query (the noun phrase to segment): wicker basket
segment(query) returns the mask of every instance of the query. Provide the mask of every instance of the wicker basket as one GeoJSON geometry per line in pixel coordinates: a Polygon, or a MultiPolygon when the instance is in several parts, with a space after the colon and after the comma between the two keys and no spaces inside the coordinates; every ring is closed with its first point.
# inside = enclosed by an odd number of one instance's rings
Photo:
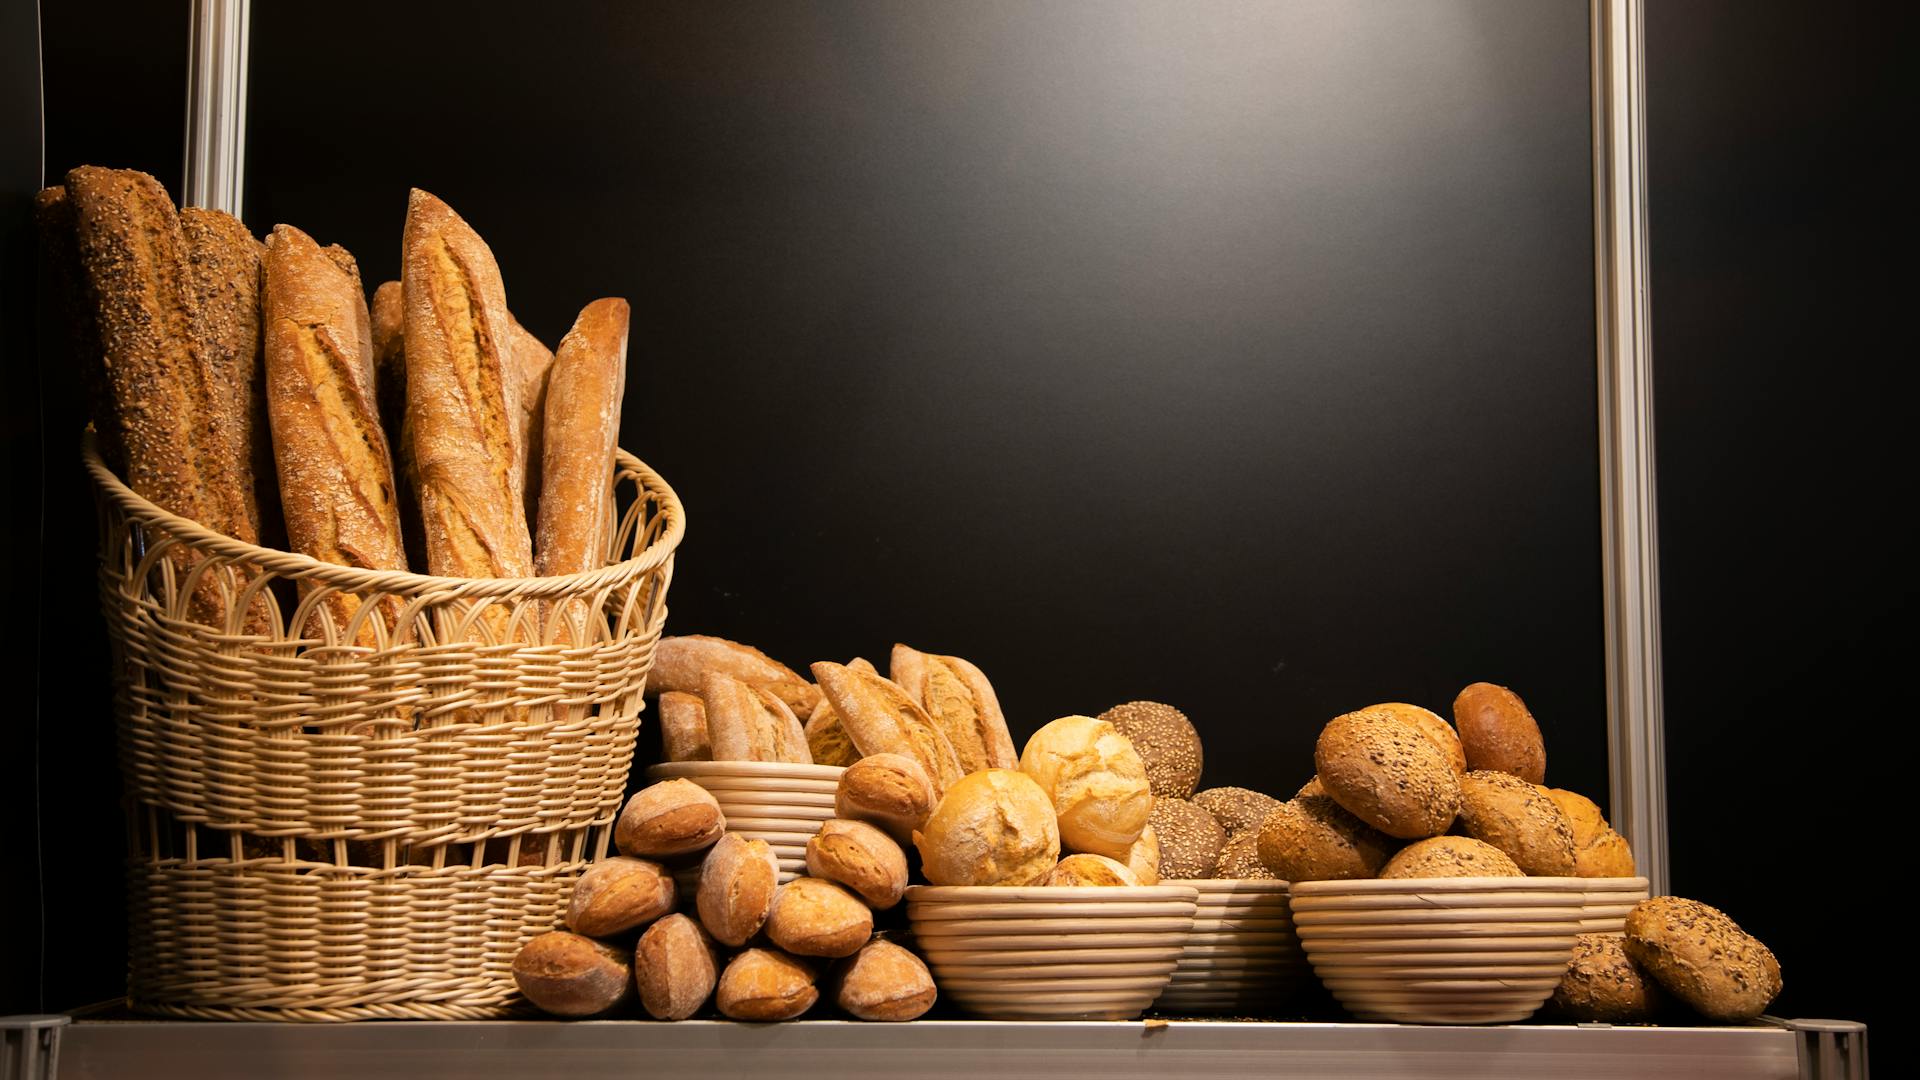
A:
{"type": "Polygon", "coordinates": [[[684,532],[684,510],[662,478],[629,454],[618,452],[616,482],[623,510],[607,538],[611,565],[590,573],[539,579],[468,580],[349,568],[238,542],[164,511],[131,491],[104,466],[90,438],[82,452],[101,506],[101,601],[113,647],[119,758],[129,810],[129,1001],[140,1010],[198,1018],[313,1020],[497,1017],[519,1011],[510,962],[524,940],[557,926],[575,878],[606,849],[631,765],[643,690],[663,620],[674,551],[684,532]],[[335,626],[326,597],[343,591],[362,600],[353,624],[335,626]],[[220,616],[202,624],[212,595],[220,616]]]}

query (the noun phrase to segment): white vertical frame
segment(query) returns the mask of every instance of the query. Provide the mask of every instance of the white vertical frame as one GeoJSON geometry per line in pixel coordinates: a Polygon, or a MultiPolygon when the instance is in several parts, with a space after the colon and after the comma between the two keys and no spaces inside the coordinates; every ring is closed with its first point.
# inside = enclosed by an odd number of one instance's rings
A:
{"type": "MultiPolygon", "coordinates": [[[[1655,895],[1668,891],[1668,871],[1648,280],[1642,0],[1590,0],[1592,153],[1594,167],[1596,320],[1604,609],[1612,821],[1630,842],[1655,895]]],[[[249,0],[194,0],[184,202],[240,213],[244,173],[249,0]]]]}

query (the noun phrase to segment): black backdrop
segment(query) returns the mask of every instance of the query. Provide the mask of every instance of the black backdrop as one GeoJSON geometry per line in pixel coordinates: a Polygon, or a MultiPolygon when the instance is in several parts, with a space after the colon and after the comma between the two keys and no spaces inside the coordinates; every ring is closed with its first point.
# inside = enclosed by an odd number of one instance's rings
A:
{"type": "MultiPolygon", "coordinates": [[[[257,7],[249,223],[293,222],[356,250],[373,281],[395,267],[405,187],[417,183],[450,198],[493,242],[517,313],[550,342],[587,298],[621,292],[636,303],[635,349],[625,441],[673,478],[693,513],[669,625],[751,639],[790,661],[880,653],[893,638],[974,656],[997,681],[1022,734],[1054,715],[1148,694],[1187,706],[1210,740],[1209,779],[1287,790],[1305,775],[1311,732],[1333,710],[1392,696],[1443,706],[1461,681],[1502,678],[1526,692],[1549,730],[1555,780],[1603,795],[1583,5],[1500,3],[1372,13],[1331,5],[1080,12],[1036,5],[949,16],[934,8],[819,11],[550,5],[522,20],[439,23],[421,11],[331,6],[325,19],[257,7]]],[[[1839,874],[1877,870],[1882,839],[1861,808],[1893,756],[1835,764],[1807,740],[1845,709],[1897,701],[1914,589],[1880,513],[1899,462],[1897,396],[1875,334],[1889,323],[1890,157],[1869,116],[1888,45],[1859,4],[1812,15],[1793,5],[1650,3],[1651,183],[1676,887],[1731,908],[1786,957],[1785,1014],[1878,1015],[1860,976],[1886,902],[1876,887],[1781,888],[1783,852],[1839,874]]],[[[184,11],[49,3],[46,18],[49,170],[90,161],[147,168],[178,191],[184,11]]],[[[84,649],[47,667],[63,683],[44,755],[49,939],[45,1005],[60,1009],[115,992],[118,842],[96,678],[84,649]]],[[[67,453],[52,447],[47,574],[85,579],[91,565],[84,500],[60,499],[67,453]]],[[[85,590],[46,611],[55,630],[88,631],[85,590]]],[[[36,1006],[7,940],[7,1008],[36,1006]]],[[[9,795],[29,789],[19,756],[4,763],[9,795]]],[[[67,429],[66,401],[48,397],[49,431],[67,429]]],[[[30,380],[10,351],[9,388],[30,380]]]]}

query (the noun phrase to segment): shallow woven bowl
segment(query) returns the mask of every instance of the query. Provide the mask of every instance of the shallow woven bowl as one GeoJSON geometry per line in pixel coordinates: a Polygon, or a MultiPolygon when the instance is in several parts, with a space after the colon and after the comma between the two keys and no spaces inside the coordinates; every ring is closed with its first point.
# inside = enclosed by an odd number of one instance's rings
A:
{"type": "MultiPolygon", "coordinates": [[[[781,883],[805,874],[805,843],[817,834],[822,823],[834,816],[834,798],[844,767],[797,764],[736,761],[662,763],[646,769],[649,781],[686,778],[708,790],[720,805],[727,820],[727,830],[748,839],[767,841],[779,862],[781,883]]],[[[685,871],[678,876],[685,886],[685,871]]]]}
{"type": "Polygon", "coordinates": [[[928,962],[942,996],[977,1016],[995,1019],[1128,1019],[1139,1016],[1161,993],[1181,955],[1194,920],[1199,893],[1188,884],[1147,887],[911,887],[907,892],[907,914],[919,950],[928,962]]]}
{"type": "Polygon", "coordinates": [[[1585,913],[1588,878],[1502,877],[1336,881],[1293,883],[1290,898],[1295,929],[1317,976],[1346,1009],[1362,1020],[1438,1024],[1502,1023],[1526,1019],[1550,997],[1564,973],[1585,913]]]}
{"type": "Polygon", "coordinates": [[[1289,883],[1272,880],[1165,879],[1162,884],[1194,887],[1199,895],[1193,929],[1167,985],[1153,1007],[1158,1011],[1194,1015],[1263,1015],[1278,1011],[1301,987],[1309,975],[1309,967],[1294,930],[1288,903],[1289,883]]]}
{"type": "Polygon", "coordinates": [[[1623,933],[1626,916],[1637,904],[1650,898],[1649,881],[1644,877],[1585,878],[1586,890],[1581,928],[1583,933],[1623,933]]]}

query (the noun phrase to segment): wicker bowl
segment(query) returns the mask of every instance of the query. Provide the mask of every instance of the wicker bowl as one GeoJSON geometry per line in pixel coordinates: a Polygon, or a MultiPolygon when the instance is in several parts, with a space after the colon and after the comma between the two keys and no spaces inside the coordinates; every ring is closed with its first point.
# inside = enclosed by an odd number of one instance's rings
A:
{"type": "Polygon", "coordinates": [[[1255,1016],[1272,1014],[1292,999],[1312,975],[1291,922],[1288,882],[1272,880],[1163,879],[1162,884],[1193,887],[1198,895],[1196,918],[1181,956],[1154,1008],[1160,1012],[1188,1015],[1222,1015],[1255,1016]]]}
{"type": "Polygon", "coordinates": [[[520,1009],[509,965],[522,943],[559,922],[575,878],[605,850],[625,786],[684,511],[667,483],[631,455],[619,451],[614,468],[621,511],[607,534],[608,565],[591,573],[536,579],[456,579],[340,566],[223,537],[140,498],[103,465],[90,439],[82,452],[101,509],[100,599],[113,650],[119,759],[129,810],[129,1002],[141,1010],[194,1018],[300,1020],[493,1018],[520,1009]],[[328,598],[355,596],[358,611],[344,627],[328,598]]]}
{"type": "Polygon", "coordinates": [[[1644,877],[1585,878],[1586,886],[1581,933],[1623,933],[1626,916],[1637,904],[1649,898],[1649,880],[1644,877]]]}
{"type": "Polygon", "coordinates": [[[779,863],[781,884],[806,874],[805,848],[824,822],[834,816],[835,793],[844,767],[804,764],[723,761],[664,763],[647,768],[648,780],[688,779],[708,790],[719,804],[726,819],[726,830],[749,840],[767,841],[779,863]]]}

